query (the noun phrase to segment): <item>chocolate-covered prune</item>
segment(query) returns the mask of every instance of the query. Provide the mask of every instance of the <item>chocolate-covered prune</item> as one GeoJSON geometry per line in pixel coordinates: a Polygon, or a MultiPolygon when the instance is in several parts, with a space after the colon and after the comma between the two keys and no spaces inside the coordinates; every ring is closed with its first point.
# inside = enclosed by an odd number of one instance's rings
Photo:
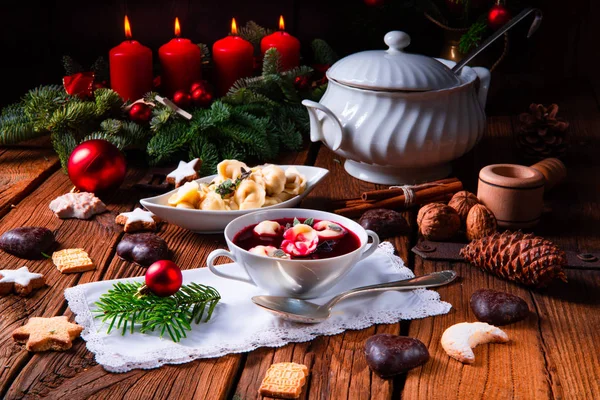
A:
{"type": "Polygon", "coordinates": [[[367,362],[370,368],[378,375],[383,378],[390,378],[396,375],[406,372],[427,362],[429,358],[429,353],[427,348],[420,340],[410,337],[387,334],[378,334],[369,338],[365,344],[365,353],[367,362]]]}
{"type": "Polygon", "coordinates": [[[42,227],[19,227],[5,232],[0,238],[0,248],[8,253],[24,259],[40,259],[45,255],[41,253],[49,253],[55,245],[55,236],[49,229],[42,227]]]}
{"type": "Polygon", "coordinates": [[[153,233],[128,234],[121,240],[117,247],[117,255],[121,258],[127,261],[133,262],[142,266],[146,267],[159,260],[171,259],[167,244],[164,239],[153,233]]]}
{"type": "Polygon", "coordinates": [[[400,213],[393,210],[385,209],[374,209],[365,212],[361,217],[359,221],[360,224],[363,228],[375,231],[380,238],[406,234],[410,232],[410,229],[408,224],[404,218],[400,213]]]}
{"type": "Polygon", "coordinates": [[[500,291],[489,289],[479,289],[473,293],[470,299],[470,305],[475,315],[478,320],[493,325],[498,326],[510,324],[525,319],[529,313],[529,309],[527,303],[521,298],[515,295],[500,291]]]}

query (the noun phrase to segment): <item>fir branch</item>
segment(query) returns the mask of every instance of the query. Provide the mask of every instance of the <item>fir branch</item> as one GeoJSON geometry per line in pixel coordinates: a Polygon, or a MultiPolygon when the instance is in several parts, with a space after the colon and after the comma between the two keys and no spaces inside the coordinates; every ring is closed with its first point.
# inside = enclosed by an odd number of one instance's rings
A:
{"type": "Polygon", "coordinates": [[[21,103],[17,103],[5,107],[0,115],[0,145],[14,144],[41,136],[46,133],[37,131],[33,123],[25,114],[21,103]]]}
{"type": "Polygon", "coordinates": [[[461,53],[466,54],[473,48],[478,46],[481,42],[483,36],[487,29],[487,24],[482,21],[478,21],[472,25],[466,33],[461,36],[459,44],[459,49],[461,53]]]}
{"type": "Polygon", "coordinates": [[[99,88],[94,91],[94,99],[96,107],[96,116],[100,117],[109,114],[113,115],[117,115],[121,113],[121,108],[124,103],[118,93],[110,89],[104,88],[99,88]]]}
{"type": "Polygon", "coordinates": [[[339,57],[335,52],[329,45],[328,43],[321,39],[314,39],[311,44],[312,50],[313,50],[314,58],[316,64],[331,65],[335,63],[339,58],[339,57]]]}
{"type": "Polygon", "coordinates": [[[178,292],[171,296],[160,297],[150,293],[139,296],[138,292],[143,284],[139,282],[120,282],[114,284],[113,288],[101,296],[95,304],[98,308],[94,312],[96,318],[102,318],[102,322],[109,323],[107,334],[114,329],[120,329],[123,336],[128,332],[133,334],[137,327],[141,333],[158,331],[161,338],[166,332],[175,343],[186,337],[186,332],[192,329],[191,323],[198,324],[202,321],[206,322],[210,319],[217,304],[221,298],[217,290],[211,287],[195,283],[182,286],[178,292]]]}
{"type": "Polygon", "coordinates": [[[51,136],[53,147],[58,156],[60,160],[63,171],[67,172],[67,163],[71,153],[78,143],[74,136],[69,132],[53,132],[51,136]]]}
{"type": "Polygon", "coordinates": [[[245,26],[238,28],[239,36],[248,41],[252,43],[255,49],[260,49],[260,43],[263,37],[268,35],[272,33],[272,30],[267,29],[259,25],[253,21],[248,21],[245,26]]]}
{"type": "MultiPolygon", "coordinates": [[[[221,156],[215,143],[210,141],[206,136],[195,136],[189,144],[189,159],[199,158],[203,161],[200,172],[203,175],[210,175],[216,173],[217,164],[222,160],[221,156]]],[[[237,159],[242,159],[242,157],[238,157],[237,159]]]]}
{"type": "Polygon", "coordinates": [[[95,81],[100,82],[109,79],[109,65],[104,57],[100,56],[94,62],[90,67],[90,69],[95,75],[95,81]]]}
{"type": "Polygon", "coordinates": [[[281,69],[281,64],[280,55],[276,48],[273,47],[267,50],[264,55],[263,61],[262,76],[278,74],[281,69]]]}
{"type": "Polygon", "coordinates": [[[65,75],[72,75],[81,72],[84,70],[82,65],[75,61],[72,57],[68,56],[63,56],[62,58],[62,62],[65,73],[65,75]]]}
{"type": "Polygon", "coordinates": [[[196,45],[200,48],[201,52],[201,61],[204,66],[210,65],[212,63],[212,59],[210,51],[209,46],[203,43],[199,43],[196,45]]]}

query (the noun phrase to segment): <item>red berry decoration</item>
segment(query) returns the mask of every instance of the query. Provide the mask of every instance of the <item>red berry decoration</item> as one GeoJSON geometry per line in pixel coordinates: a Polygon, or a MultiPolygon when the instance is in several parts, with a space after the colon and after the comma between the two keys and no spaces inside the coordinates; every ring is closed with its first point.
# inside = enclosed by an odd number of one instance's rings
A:
{"type": "Polygon", "coordinates": [[[206,86],[206,81],[197,81],[192,84],[190,88],[190,93],[193,93],[196,89],[201,88],[205,88],[206,86]]]}
{"type": "Polygon", "coordinates": [[[129,117],[132,121],[143,124],[148,123],[152,115],[152,111],[149,105],[142,103],[136,103],[132,105],[129,111],[129,117]]]}
{"type": "Polygon", "coordinates": [[[182,90],[179,90],[174,93],[173,97],[173,101],[177,106],[181,108],[185,108],[189,106],[191,101],[191,98],[189,93],[182,90]]]}
{"type": "Polygon", "coordinates": [[[209,106],[213,100],[213,91],[210,85],[205,81],[200,81],[192,84],[190,91],[191,95],[191,100],[195,106],[204,108],[209,106]]]}
{"type": "Polygon", "coordinates": [[[174,262],[167,260],[159,260],[149,266],[145,275],[145,285],[151,292],[160,297],[166,297],[174,294],[181,288],[182,282],[182,273],[179,267],[174,262]]]}
{"type": "Polygon", "coordinates": [[[122,183],[125,177],[126,171],[126,163],[125,158],[121,151],[115,146],[106,140],[94,139],[82,143],[75,148],[71,154],[68,161],[67,168],[69,177],[76,188],[82,191],[95,193],[104,192],[119,187],[122,183]]]}
{"type": "Polygon", "coordinates": [[[508,22],[512,17],[510,13],[504,4],[502,4],[498,1],[490,10],[488,13],[488,24],[491,29],[496,30],[500,28],[508,22]]]}
{"type": "Polygon", "coordinates": [[[294,85],[297,90],[305,90],[309,88],[310,84],[310,82],[307,76],[297,76],[294,80],[294,85]]]}

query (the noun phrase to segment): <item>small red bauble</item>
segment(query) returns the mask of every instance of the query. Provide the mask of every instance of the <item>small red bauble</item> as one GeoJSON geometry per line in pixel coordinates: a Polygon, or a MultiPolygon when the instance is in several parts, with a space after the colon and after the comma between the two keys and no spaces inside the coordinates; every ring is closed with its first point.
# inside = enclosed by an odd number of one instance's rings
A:
{"type": "Polygon", "coordinates": [[[126,171],[126,163],[125,158],[121,151],[115,146],[106,140],[94,139],[82,143],[74,149],[69,158],[67,168],[69,177],[76,188],[82,191],[95,193],[104,192],[119,187],[122,183],[125,177],[126,171]]]}
{"type": "Polygon", "coordinates": [[[182,90],[179,90],[174,93],[173,97],[173,101],[177,106],[181,108],[185,108],[189,106],[191,101],[191,99],[190,94],[182,90]]]}
{"type": "Polygon", "coordinates": [[[310,84],[308,77],[304,76],[298,76],[294,78],[294,85],[297,90],[305,90],[309,88],[310,84]]]}
{"type": "Polygon", "coordinates": [[[492,7],[488,13],[488,24],[491,29],[496,30],[500,28],[504,25],[511,19],[511,15],[507,8],[502,4],[497,3],[492,7]]]}
{"type": "Polygon", "coordinates": [[[152,115],[152,111],[149,105],[142,103],[136,103],[132,105],[129,111],[129,117],[132,121],[140,123],[148,123],[152,115]]]}
{"type": "Polygon", "coordinates": [[[182,273],[179,267],[174,262],[167,260],[159,260],[149,266],[145,275],[145,284],[151,292],[160,297],[166,297],[174,294],[181,288],[182,282],[182,273]]]}
{"type": "Polygon", "coordinates": [[[197,81],[192,84],[190,88],[190,93],[193,93],[196,89],[201,88],[205,88],[206,84],[206,82],[204,81],[197,81]]]}

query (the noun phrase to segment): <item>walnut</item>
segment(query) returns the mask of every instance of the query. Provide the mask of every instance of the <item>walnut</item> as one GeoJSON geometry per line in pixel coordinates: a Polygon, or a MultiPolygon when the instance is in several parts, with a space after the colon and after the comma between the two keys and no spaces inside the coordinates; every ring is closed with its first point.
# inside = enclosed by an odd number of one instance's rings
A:
{"type": "Polygon", "coordinates": [[[426,240],[441,241],[450,240],[457,232],[460,228],[461,222],[460,218],[456,210],[442,203],[432,203],[424,206],[418,211],[417,222],[419,226],[419,231],[426,240]]]}
{"type": "Polygon", "coordinates": [[[478,204],[473,206],[469,212],[466,221],[466,233],[467,239],[471,241],[480,238],[491,235],[497,231],[497,222],[495,216],[488,208],[481,204],[478,204]]]}
{"type": "Polygon", "coordinates": [[[473,193],[466,191],[461,191],[454,194],[454,195],[449,202],[448,205],[456,210],[460,217],[463,224],[463,226],[466,222],[467,216],[471,208],[475,205],[480,203],[477,197],[473,193]]]}

